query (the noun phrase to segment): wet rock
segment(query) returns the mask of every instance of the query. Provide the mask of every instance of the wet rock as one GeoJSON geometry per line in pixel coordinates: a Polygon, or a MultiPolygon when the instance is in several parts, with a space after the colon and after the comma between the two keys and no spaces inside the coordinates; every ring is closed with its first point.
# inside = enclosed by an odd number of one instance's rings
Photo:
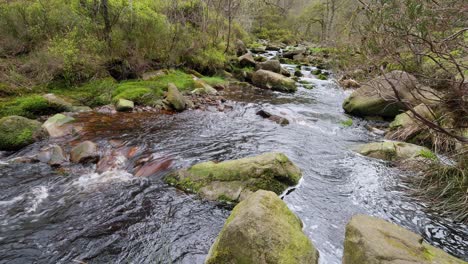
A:
{"type": "Polygon", "coordinates": [[[73,108],[72,103],[68,102],[64,99],[57,96],[54,94],[51,93],[41,96],[48,101],[49,105],[54,106],[54,108],[60,109],[61,110],[67,112],[73,111],[73,108]]]}
{"type": "Polygon", "coordinates": [[[44,137],[44,132],[41,127],[41,123],[37,121],[18,116],[8,116],[0,119],[0,150],[12,151],[21,149],[22,148],[33,143],[38,140],[44,137]]]}
{"type": "Polygon", "coordinates": [[[187,102],[183,95],[180,93],[178,89],[174,84],[170,83],[168,86],[168,91],[166,96],[166,100],[169,106],[173,109],[180,112],[186,109],[187,107],[187,102]]]}
{"type": "Polygon", "coordinates": [[[114,105],[105,105],[96,109],[96,112],[104,114],[113,114],[117,113],[116,109],[115,109],[114,105]]]}
{"type": "Polygon", "coordinates": [[[289,120],[286,119],[286,118],[276,115],[274,115],[264,110],[261,110],[256,113],[256,114],[266,119],[268,119],[281,125],[284,126],[289,124],[289,120]]]}
{"type": "Polygon", "coordinates": [[[302,77],[303,75],[301,71],[300,70],[296,70],[294,74],[295,77],[302,77]]]}
{"type": "Polygon", "coordinates": [[[369,125],[365,125],[365,128],[372,133],[378,135],[382,136],[386,134],[386,131],[380,129],[369,125]]]}
{"type": "Polygon", "coordinates": [[[238,58],[239,64],[242,67],[255,67],[256,65],[256,61],[254,59],[253,55],[250,53],[246,53],[238,58]]]}
{"type": "Polygon", "coordinates": [[[406,110],[404,105],[397,100],[394,92],[389,82],[391,82],[396,89],[403,100],[414,105],[427,101],[434,98],[434,94],[427,87],[422,90],[420,85],[417,81],[415,77],[405,72],[399,71],[394,71],[383,76],[378,77],[364,84],[360,88],[353,92],[351,96],[345,100],[343,107],[346,112],[358,116],[371,116],[394,117],[402,112],[406,110]]]}
{"type": "Polygon", "coordinates": [[[64,163],[68,161],[61,147],[57,145],[55,145],[42,150],[37,156],[37,158],[40,162],[47,163],[52,166],[60,166],[64,163]]]}
{"type": "Polygon", "coordinates": [[[167,170],[171,165],[172,164],[172,160],[155,160],[143,164],[143,165],[135,169],[135,176],[140,177],[148,177],[157,173],[163,171],[167,170]]]}
{"type": "Polygon", "coordinates": [[[91,108],[87,106],[72,106],[72,110],[70,111],[79,113],[84,112],[88,112],[92,111],[92,108],[91,108]]]}
{"type": "Polygon", "coordinates": [[[261,69],[277,73],[281,73],[282,68],[280,62],[277,60],[270,60],[260,63],[257,64],[256,69],[259,70],[261,69]]]}
{"type": "Polygon", "coordinates": [[[269,51],[279,51],[284,48],[286,48],[286,45],[283,43],[268,43],[266,47],[266,50],[269,51]]]}
{"type": "Polygon", "coordinates": [[[281,68],[280,74],[281,74],[287,77],[291,77],[291,73],[287,70],[283,68],[281,68]]]}
{"type": "Polygon", "coordinates": [[[240,201],[247,195],[260,189],[269,190],[279,194],[285,191],[288,187],[298,184],[302,174],[299,168],[292,163],[284,154],[278,153],[266,153],[258,156],[216,163],[211,161],[198,164],[186,169],[182,169],[171,174],[165,178],[166,182],[179,188],[189,192],[197,193],[202,197],[209,200],[226,200],[234,202],[240,201]]]}
{"type": "Polygon", "coordinates": [[[73,133],[73,126],[70,124],[76,120],[73,117],[67,116],[63,114],[56,114],[48,119],[42,126],[52,138],[62,137],[70,134],[73,133]]]}
{"type": "Polygon", "coordinates": [[[237,56],[240,56],[247,53],[248,51],[246,47],[246,46],[242,40],[238,39],[237,41],[236,39],[235,47],[237,56]]]}
{"type": "Polygon", "coordinates": [[[120,149],[114,149],[109,152],[111,153],[106,153],[99,161],[96,166],[96,172],[99,173],[103,173],[109,171],[114,171],[119,169],[123,169],[125,166],[127,161],[127,157],[125,156],[126,148],[122,148],[120,149]]]}
{"type": "Polygon", "coordinates": [[[437,263],[452,264],[464,264],[468,263],[451,256],[442,250],[432,246],[425,242],[421,236],[401,227],[378,218],[362,215],[355,215],[347,225],[344,246],[343,264],[399,264],[408,263],[433,264],[437,263]]]}
{"type": "Polygon", "coordinates": [[[259,70],[253,73],[252,79],[252,83],[260,88],[283,92],[295,92],[297,89],[295,82],[291,79],[284,76],[280,74],[269,71],[263,70],[259,70]]]}
{"type": "Polygon", "coordinates": [[[398,161],[410,159],[421,158],[433,158],[436,156],[430,150],[424,147],[408,143],[395,141],[387,141],[383,142],[378,142],[365,144],[356,146],[351,148],[362,155],[378,159],[386,160],[391,161],[398,161]]]}
{"type": "Polygon", "coordinates": [[[302,222],[275,193],[267,191],[260,190],[251,195],[235,207],[232,212],[210,250],[205,263],[210,264],[241,263],[252,263],[261,264],[274,263],[307,264],[318,264],[319,254],[312,243],[302,231],[302,222]]]}
{"type": "Polygon", "coordinates": [[[70,153],[71,161],[75,163],[97,163],[99,159],[99,154],[97,150],[97,145],[94,143],[90,141],[85,141],[72,148],[71,152],[70,153]]]}
{"type": "Polygon", "coordinates": [[[198,94],[201,95],[206,94],[213,95],[217,94],[217,90],[202,80],[196,80],[194,81],[194,85],[195,89],[191,92],[194,94],[198,94]]]}
{"type": "Polygon", "coordinates": [[[123,99],[119,99],[116,105],[116,110],[120,112],[125,112],[132,111],[134,108],[134,102],[133,102],[129,100],[123,99]]]}

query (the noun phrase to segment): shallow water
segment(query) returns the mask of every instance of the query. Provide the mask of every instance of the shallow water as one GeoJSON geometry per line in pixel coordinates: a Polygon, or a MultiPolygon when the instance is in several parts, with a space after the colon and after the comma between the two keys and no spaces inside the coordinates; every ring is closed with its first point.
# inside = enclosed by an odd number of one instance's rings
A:
{"type": "Polygon", "coordinates": [[[229,214],[229,210],[215,203],[201,201],[196,196],[184,193],[165,184],[161,179],[169,171],[203,161],[234,159],[270,151],[285,152],[303,171],[303,179],[296,189],[284,197],[285,202],[304,221],[304,230],[320,251],[322,263],[341,263],[344,228],[352,215],[359,213],[375,215],[399,224],[419,233],[429,242],[453,254],[468,260],[468,227],[430,213],[424,205],[409,196],[401,178],[402,173],[383,162],[363,157],[349,150],[351,145],[381,139],[364,128],[366,121],[355,118],[353,127],[344,127],[339,123],[349,118],[343,112],[341,104],[348,94],[330,81],[319,81],[307,71],[303,71],[306,75],[303,80],[314,84],[315,88],[311,90],[300,88],[296,94],[284,94],[256,89],[228,89],[224,93],[230,107],[223,111],[188,111],[175,115],[147,114],[119,114],[112,116],[100,114],[82,114],[79,118],[84,127],[84,137],[72,141],[87,139],[95,140],[107,157],[113,148],[134,148],[135,155],[108,172],[97,174],[94,167],[71,166],[66,171],[54,170],[43,164],[11,164],[7,160],[32,153],[51,142],[40,142],[10,156],[0,154],[0,263],[104,263],[202,263],[210,247],[229,214]],[[152,162],[165,164],[159,172],[149,177],[135,177],[135,165],[144,162],[152,162]],[[285,117],[292,123],[284,127],[255,115],[260,108],[285,117]]]}

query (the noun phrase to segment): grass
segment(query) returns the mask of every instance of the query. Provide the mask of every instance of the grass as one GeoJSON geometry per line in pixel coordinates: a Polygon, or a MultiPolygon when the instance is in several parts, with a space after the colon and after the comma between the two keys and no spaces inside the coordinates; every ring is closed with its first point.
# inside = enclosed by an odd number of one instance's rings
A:
{"type": "Polygon", "coordinates": [[[451,217],[455,220],[465,223],[468,223],[468,208],[467,204],[468,198],[468,168],[465,167],[459,164],[453,165],[445,165],[438,162],[433,162],[430,166],[426,167],[418,177],[412,177],[408,179],[412,182],[415,188],[414,189],[415,194],[425,201],[430,203],[430,208],[443,215],[451,217]]]}
{"type": "Polygon", "coordinates": [[[340,122],[341,125],[345,127],[351,127],[353,125],[353,121],[352,119],[348,119],[348,120],[340,122]]]}
{"type": "Polygon", "coordinates": [[[436,160],[438,159],[437,157],[432,151],[428,150],[421,150],[419,154],[419,156],[424,158],[432,160],[436,160]]]}
{"type": "Polygon", "coordinates": [[[223,85],[227,83],[227,81],[223,78],[218,76],[215,76],[211,77],[202,77],[201,80],[202,80],[211,86],[223,85]]]}

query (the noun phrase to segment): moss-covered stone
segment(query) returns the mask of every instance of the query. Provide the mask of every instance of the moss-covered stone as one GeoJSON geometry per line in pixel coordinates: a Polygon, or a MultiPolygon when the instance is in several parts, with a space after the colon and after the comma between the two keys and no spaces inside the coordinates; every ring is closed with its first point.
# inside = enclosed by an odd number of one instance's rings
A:
{"type": "Polygon", "coordinates": [[[269,71],[263,70],[259,70],[254,72],[252,78],[252,82],[254,85],[264,89],[268,89],[276,91],[285,92],[295,92],[297,89],[295,82],[291,79],[280,74],[269,71]]]}
{"type": "Polygon", "coordinates": [[[124,99],[119,99],[116,104],[116,110],[120,112],[132,111],[134,107],[134,103],[132,101],[124,99]]]}
{"type": "Polygon", "coordinates": [[[384,142],[380,142],[370,143],[356,146],[352,149],[354,150],[362,155],[378,159],[388,160],[389,161],[396,161],[412,159],[419,158],[425,158],[430,157],[431,160],[435,155],[430,150],[424,147],[408,143],[395,141],[386,141],[384,142]],[[428,154],[432,153],[432,155],[428,154]]]}
{"type": "Polygon", "coordinates": [[[71,134],[73,132],[73,128],[70,124],[76,120],[73,117],[67,116],[63,114],[56,114],[48,119],[42,126],[47,132],[49,136],[54,138],[57,137],[63,137],[63,136],[71,134]]]}
{"type": "Polygon", "coordinates": [[[358,215],[353,217],[346,227],[346,231],[344,249],[343,264],[391,264],[410,263],[433,264],[459,264],[468,263],[451,256],[445,252],[426,243],[421,236],[396,225],[377,218],[362,215],[358,215]]]}
{"type": "Polygon", "coordinates": [[[41,127],[41,123],[37,121],[18,116],[8,116],[0,119],[0,150],[12,151],[20,149],[28,145],[33,143],[44,136],[43,131],[41,127]]]}
{"type": "Polygon", "coordinates": [[[235,207],[230,215],[212,247],[205,262],[207,264],[249,264],[253,263],[260,264],[274,263],[295,264],[314,264],[318,263],[319,253],[314,247],[312,243],[302,231],[302,222],[275,193],[267,191],[260,190],[249,196],[235,207]]]}
{"type": "Polygon", "coordinates": [[[343,105],[344,110],[348,113],[359,116],[371,116],[394,117],[402,112],[406,110],[404,105],[397,100],[391,84],[392,84],[398,92],[400,97],[409,103],[418,104],[422,102],[429,101],[434,98],[434,94],[430,92],[430,88],[418,89],[422,87],[417,81],[415,77],[405,72],[399,71],[394,71],[382,76],[378,77],[364,84],[358,89],[352,93],[350,97],[346,99],[343,105]]]}
{"type": "Polygon", "coordinates": [[[168,91],[166,96],[166,100],[169,106],[173,109],[177,111],[182,111],[186,109],[187,105],[186,100],[183,95],[179,92],[178,88],[173,84],[172,83],[168,85],[168,91]]]}
{"type": "Polygon", "coordinates": [[[204,198],[210,200],[219,200],[221,196],[228,197],[233,201],[237,201],[242,200],[246,193],[253,192],[261,189],[273,191],[278,194],[282,193],[290,186],[297,185],[302,175],[299,168],[294,165],[284,154],[278,153],[267,153],[258,156],[245,158],[237,160],[226,161],[218,163],[208,162],[197,164],[187,169],[182,169],[171,174],[165,178],[166,182],[186,191],[200,194],[204,198]]]}

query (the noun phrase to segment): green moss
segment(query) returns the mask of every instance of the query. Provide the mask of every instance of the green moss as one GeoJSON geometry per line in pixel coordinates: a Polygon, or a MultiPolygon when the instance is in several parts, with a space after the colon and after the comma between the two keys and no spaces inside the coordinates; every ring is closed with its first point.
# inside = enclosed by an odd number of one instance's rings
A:
{"type": "Polygon", "coordinates": [[[120,84],[117,88],[113,93],[113,101],[117,101],[121,99],[131,100],[137,104],[142,105],[150,104],[154,96],[151,89],[145,86],[146,81],[136,82],[127,82],[120,84]]]}
{"type": "Polygon", "coordinates": [[[53,105],[49,103],[46,99],[39,95],[30,95],[25,97],[9,98],[6,99],[2,102],[0,102],[0,117],[8,116],[13,115],[21,116],[29,118],[35,118],[43,115],[47,115],[56,113],[61,112],[65,110],[63,106],[53,105]]]}
{"type": "Polygon", "coordinates": [[[348,120],[340,122],[341,125],[345,127],[351,127],[353,125],[353,121],[352,119],[348,119],[348,120]]]}
{"type": "Polygon", "coordinates": [[[8,116],[0,119],[0,150],[17,150],[30,144],[34,142],[36,138],[40,135],[41,129],[41,123],[37,122],[37,121],[18,116],[8,116]]]}
{"type": "Polygon", "coordinates": [[[316,77],[320,80],[326,80],[329,78],[324,74],[322,73],[320,74],[316,77]]]}
{"type": "Polygon", "coordinates": [[[419,154],[419,156],[424,158],[432,160],[436,160],[438,159],[436,155],[431,151],[430,150],[422,149],[419,154]]]}
{"type": "Polygon", "coordinates": [[[89,82],[83,85],[70,88],[56,88],[51,90],[55,94],[65,96],[70,98],[76,101],[81,105],[85,105],[90,107],[94,107],[109,104],[112,102],[112,94],[117,86],[117,82],[112,78],[104,78],[106,79],[94,80],[89,82]]]}

